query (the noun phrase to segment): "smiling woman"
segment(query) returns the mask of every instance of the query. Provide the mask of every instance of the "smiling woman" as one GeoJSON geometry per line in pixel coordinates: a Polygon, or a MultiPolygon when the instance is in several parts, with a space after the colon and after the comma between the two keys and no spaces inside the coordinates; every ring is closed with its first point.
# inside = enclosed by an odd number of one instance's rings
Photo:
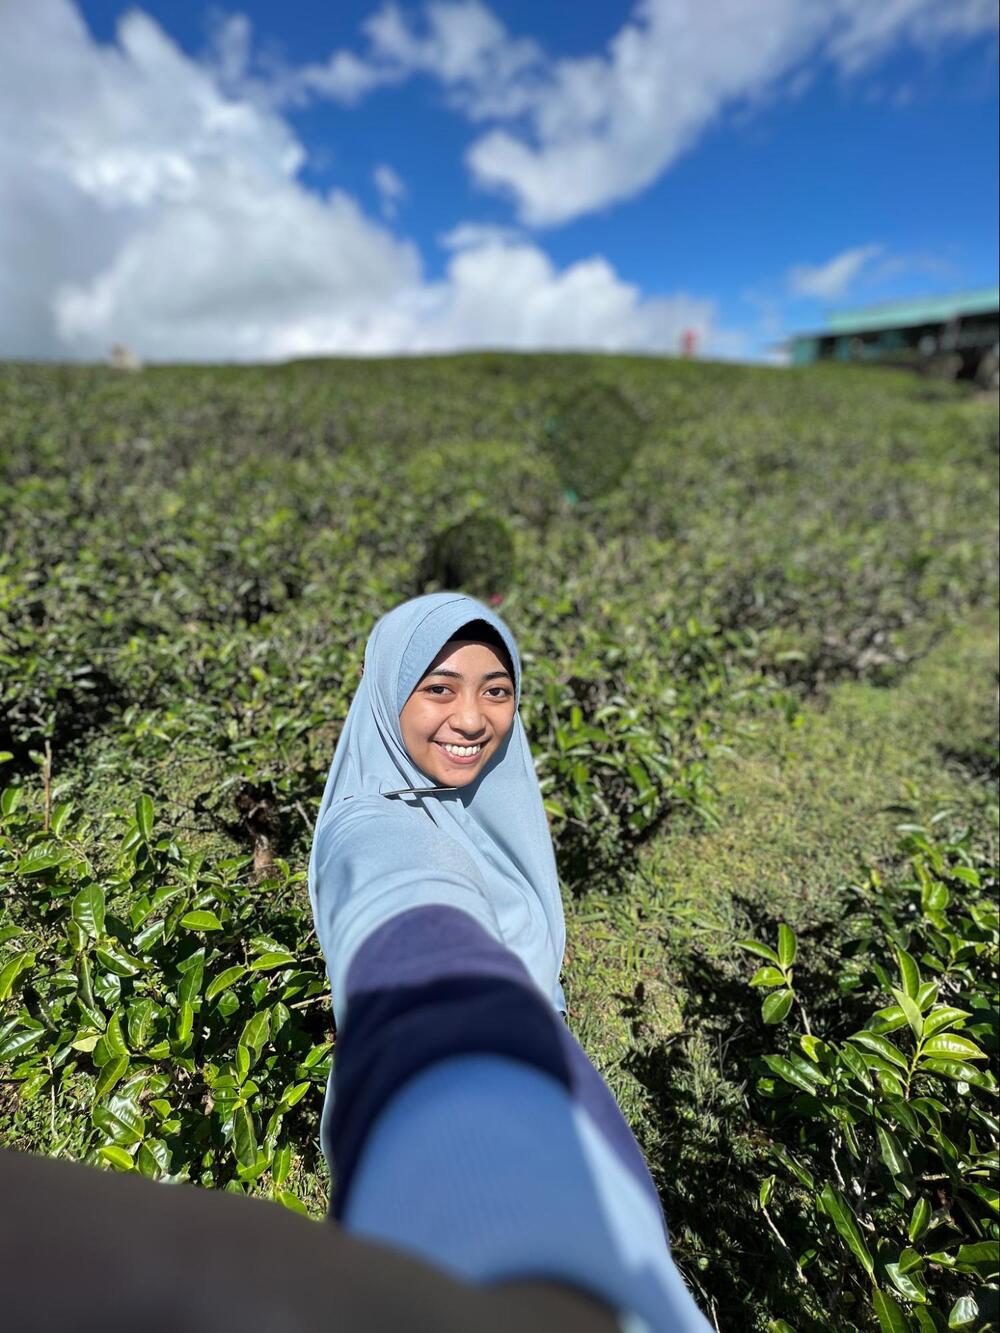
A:
{"type": "Polygon", "coordinates": [[[442,785],[464,786],[474,780],[498,750],[513,726],[516,703],[513,670],[499,637],[483,622],[473,622],[442,647],[400,713],[400,723],[407,752],[425,775],[442,785]]]}
{"type": "MultiPolygon", "coordinates": [[[[380,618],[366,645],[365,669],[338,743],[317,820],[309,876],[310,899],[332,987],[338,1043],[320,1133],[334,1183],[330,1215],[355,1236],[395,1247],[469,1284],[575,1293],[596,1328],[683,1332],[708,1328],[673,1265],[658,1196],[638,1144],[608,1088],[568,1029],[560,977],[566,929],[553,849],[531,750],[520,718],[521,668],[516,642],[502,619],[471,597],[444,591],[407,601],[380,618]]],[[[582,1307],[547,1327],[583,1331],[582,1307]]]]}

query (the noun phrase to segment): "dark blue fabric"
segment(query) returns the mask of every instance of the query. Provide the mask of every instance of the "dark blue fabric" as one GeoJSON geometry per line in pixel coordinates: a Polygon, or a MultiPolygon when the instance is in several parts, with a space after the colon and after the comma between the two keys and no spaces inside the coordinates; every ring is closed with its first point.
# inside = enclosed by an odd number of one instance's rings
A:
{"type": "MultiPolygon", "coordinates": [[[[330,1143],[337,1169],[330,1212],[342,1218],[351,1180],[365,1140],[383,1107],[409,1079],[436,1062],[467,1053],[506,1055],[546,1072],[569,1090],[573,1089],[568,1060],[560,1038],[563,1021],[536,988],[518,958],[491,939],[472,918],[454,909],[427,907],[401,914],[367,939],[352,962],[347,1022],[338,1036],[334,1068],[334,1103],[330,1123],[330,1143]],[[372,984],[381,971],[379,960],[392,953],[400,932],[422,928],[448,944],[453,957],[465,956],[465,973],[430,976],[410,984],[372,984]],[[487,953],[488,967],[477,969],[477,955],[487,953]]],[[[411,939],[410,962],[423,956],[411,939]]]]}
{"type": "Polygon", "coordinates": [[[642,1153],[610,1090],[560,1016],[537,989],[520,959],[490,936],[472,916],[452,907],[429,905],[402,912],[374,931],[356,952],[347,977],[348,1017],[338,1037],[333,1073],[334,1096],[328,1131],[335,1178],[331,1214],[341,1219],[352,1175],[366,1138],[381,1110],[408,1080],[437,1061],[465,1054],[497,1054],[517,1059],[555,1077],[587,1111],[615,1153],[654,1204],[666,1238],[667,1230],[659,1198],[642,1153]]]}

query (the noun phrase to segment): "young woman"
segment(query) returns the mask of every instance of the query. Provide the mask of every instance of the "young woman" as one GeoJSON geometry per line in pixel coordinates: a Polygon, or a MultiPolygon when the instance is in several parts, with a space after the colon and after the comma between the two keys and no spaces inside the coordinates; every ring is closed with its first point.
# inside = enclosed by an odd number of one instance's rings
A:
{"type": "Polygon", "coordinates": [[[518,647],[503,621],[475,599],[447,591],[407,601],[377,622],[366,647],[363,675],[336,749],[317,820],[309,876],[310,899],[331,982],[338,1043],[320,1134],[335,1184],[330,1213],[352,1233],[399,1249],[475,1286],[549,1282],[582,1294],[571,1329],[583,1328],[581,1311],[607,1312],[607,1328],[677,1330],[708,1328],[673,1265],[658,1195],[636,1142],[609,1090],[565,1025],[566,1002],[559,979],[566,937],[553,848],[528,741],[517,711],[522,687],[518,647]]]}

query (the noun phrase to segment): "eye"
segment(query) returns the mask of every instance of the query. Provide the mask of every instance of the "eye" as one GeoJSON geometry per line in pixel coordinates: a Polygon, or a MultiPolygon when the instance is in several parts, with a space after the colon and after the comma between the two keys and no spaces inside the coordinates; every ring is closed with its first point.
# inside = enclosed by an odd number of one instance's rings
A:
{"type": "Polygon", "coordinates": [[[500,686],[490,687],[488,693],[493,694],[494,691],[499,691],[499,696],[494,696],[502,698],[512,697],[512,692],[508,687],[500,686]]]}
{"type": "Polygon", "coordinates": [[[445,685],[435,684],[427,687],[427,692],[430,693],[436,691],[444,691],[450,688],[445,685]]]}

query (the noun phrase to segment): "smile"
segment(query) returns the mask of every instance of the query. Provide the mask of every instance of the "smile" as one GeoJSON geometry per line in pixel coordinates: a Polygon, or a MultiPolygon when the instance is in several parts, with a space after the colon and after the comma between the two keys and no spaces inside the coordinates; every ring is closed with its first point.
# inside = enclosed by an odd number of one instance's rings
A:
{"type": "Polygon", "coordinates": [[[475,758],[484,749],[484,742],[471,746],[463,746],[440,742],[436,742],[452,759],[468,761],[475,758]]]}

